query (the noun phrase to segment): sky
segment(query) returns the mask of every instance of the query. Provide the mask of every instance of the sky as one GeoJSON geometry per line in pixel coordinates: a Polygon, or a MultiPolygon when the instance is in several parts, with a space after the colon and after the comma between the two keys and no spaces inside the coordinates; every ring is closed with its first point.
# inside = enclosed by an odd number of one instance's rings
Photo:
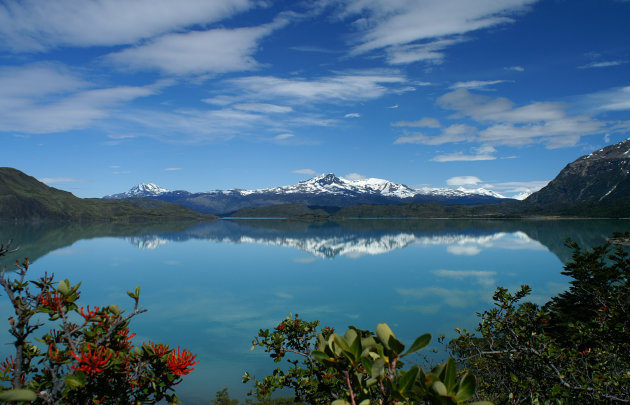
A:
{"type": "Polygon", "coordinates": [[[352,179],[377,177],[414,187],[484,187],[508,196],[541,188],[568,163],[597,149],[630,138],[630,0],[20,0],[0,0],[0,166],[14,167],[54,187],[72,192],[79,197],[97,197],[125,191],[144,181],[169,189],[196,192],[231,188],[254,189],[293,184],[325,172],[352,179]]]}

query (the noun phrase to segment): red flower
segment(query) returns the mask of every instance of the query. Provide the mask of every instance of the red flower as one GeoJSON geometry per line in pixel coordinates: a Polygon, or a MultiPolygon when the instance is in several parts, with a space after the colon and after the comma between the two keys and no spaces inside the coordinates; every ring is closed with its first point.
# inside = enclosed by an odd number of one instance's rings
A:
{"type": "Polygon", "coordinates": [[[94,310],[92,311],[89,310],[89,305],[87,308],[87,314],[84,313],[83,308],[82,306],[80,309],[80,313],[84,318],[86,322],[90,321],[96,314],[99,310],[99,307],[94,307],[94,310]]]}
{"type": "Polygon", "coordinates": [[[40,294],[38,300],[41,306],[46,307],[53,310],[57,312],[61,310],[61,305],[65,302],[65,298],[57,291],[55,291],[51,294],[48,290],[48,292],[40,294]]]}
{"type": "Polygon", "coordinates": [[[87,351],[82,351],[79,358],[73,351],[72,355],[79,363],[79,367],[71,366],[74,369],[83,371],[90,375],[102,372],[113,354],[105,347],[96,348],[93,352],[91,345],[87,344],[87,351]]]}
{"type": "Polygon", "coordinates": [[[12,356],[8,357],[4,360],[4,361],[0,363],[0,369],[3,373],[7,374],[12,373],[14,372],[15,362],[12,356]]]}
{"type": "Polygon", "coordinates": [[[123,340],[121,344],[122,347],[126,349],[130,349],[132,346],[130,340],[137,334],[133,332],[130,336],[128,328],[123,329],[125,330],[120,330],[116,331],[117,335],[123,338],[123,340]]]}
{"type": "Polygon", "coordinates": [[[178,376],[187,375],[193,370],[192,366],[199,363],[199,361],[193,362],[197,355],[193,355],[189,351],[185,349],[180,352],[179,346],[176,354],[174,350],[172,350],[167,360],[167,367],[171,370],[174,375],[178,376]]]}
{"type": "Polygon", "coordinates": [[[152,348],[154,352],[157,356],[161,357],[171,352],[171,349],[166,345],[161,343],[157,344],[150,341],[149,341],[148,345],[152,348]]]}

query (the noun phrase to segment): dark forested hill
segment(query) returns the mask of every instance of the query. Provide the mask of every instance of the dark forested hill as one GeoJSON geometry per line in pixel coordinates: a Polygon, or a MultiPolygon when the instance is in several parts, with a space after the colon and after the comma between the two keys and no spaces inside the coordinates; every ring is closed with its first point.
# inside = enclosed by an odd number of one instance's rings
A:
{"type": "Polygon", "coordinates": [[[0,168],[0,219],[7,220],[120,220],[128,221],[143,220],[188,219],[196,218],[211,219],[214,216],[201,214],[180,206],[156,201],[132,200],[121,201],[96,199],[81,199],[68,192],[50,187],[16,169],[10,168],[0,168]]]}

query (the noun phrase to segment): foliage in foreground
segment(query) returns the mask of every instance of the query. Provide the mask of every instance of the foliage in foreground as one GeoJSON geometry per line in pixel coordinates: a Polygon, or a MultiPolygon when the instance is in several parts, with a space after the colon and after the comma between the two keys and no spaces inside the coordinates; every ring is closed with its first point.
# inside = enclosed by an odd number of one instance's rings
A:
{"type": "MultiPolygon", "coordinates": [[[[0,402],[27,402],[47,404],[125,404],[129,403],[146,404],[162,401],[179,403],[173,389],[193,368],[195,356],[186,350],[173,349],[163,344],[143,343],[141,347],[134,347],[131,340],[136,333],[131,333],[129,328],[131,318],[145,311],[139,307],[140,287],[127,294],[134,300],[133,311],[127,315],[116,305],[89,308],[79,307],[80,284],[72,285],[67,279],[56,283],[47,275],[36,281],[25,281],[29,263],[26,258],[23,263],[16,263],[15,277],[10,278],[4,271],[0,271],[0,284],[10,301],[15,312],[9,319],[9,332],[14,338],[15,353],[0,363],[0,398],[0,402]],[[42,318],[46,319],[45,327],[52,327],[49,331],[33,341],[33,334],[44,325],[42,318]]],[[[0,257],[9,252],[9,246],[0,245],[0,257]]]]}
{"type": "MultiPolygon", "coordinates": [[[[532,290],[526,285],[512,295],[505,288],[498,288],[494,296],[495,307],[479,315],[481,319],[476,334],[460,330],[460,336],[450,343],[452,350],[469,370],[474,370],[480,380],[478,394],[499,403],[519,404],[528,403],[610,403],[615,404],[630,403],[630,264],[628,253],[621,247],[613,248],[608,244],[583,250],[575,242],[567,241],[568,246],[573,249],[572,260],[566,264],[563,274],[572,277],[569,290],[560,294],[541,306],[528,302],[521,302],[532,290]]],[[[617,239],[625,235],[616,234],[617,239]]]]}
{"type": "Polygon", "coordinates": [[[275,390],[282,388],[293,389],[296,401],[314,404],[365,404],[374,403],[383,404],[406,403],[456,404],[468,403],[475,393],[476,377],[468,373],[458,373],[453,358],[426,373],[417,364],[403,370],[403,358],[427,346],[431,339],[430,333],[419,336],[407,350],[385,323],[378,324],[375,332],[361,330],[351,326],[343,336],[336,334],[332,328],[326,327],[317,333],[318,321],[310,322],[302,320],[296,315],[294,319],[288,317],[272,330],[260,330],[252,346],[261,346],[277,363],[285,359],[291,366],[286,370],[278,368],[261,380],[252,377],[247,372],[243,377],[244,382],[253,381],[258,399],[268,398],[275,390]]]}

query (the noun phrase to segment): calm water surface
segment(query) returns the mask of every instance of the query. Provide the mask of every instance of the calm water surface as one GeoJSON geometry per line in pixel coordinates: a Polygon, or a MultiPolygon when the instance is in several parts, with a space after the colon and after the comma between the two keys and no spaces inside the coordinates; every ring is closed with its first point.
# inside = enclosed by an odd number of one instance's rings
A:
{"type": "MultiPolygon", "coordinates": [[[[3,259],[5,266],[26,254],[34,264],[29,271],[31,278],[53,271],[57,280],[65,278],[82,283],[81,305],[101,306],[115,303],[130,310],[132,302],[125,292],[141,285],[141,306],[150,310],[131,321],[136,345],[148,340],[184,347],[195,353],[200,363],[179,387],[178,393],[184,404],[209,403],[217,391],[227,386],[233,396],[243,397],[250,388],[239,381],[245,370],[260,377],[271,371],[275,364],[260,350],[250,351],[252,339],[260,328],[271,328],[290,313],[344,330],[349,325],[373,330],[378,322],[387,321],[402,342],[410,343],[417,335],[427,332],[452,336],[454,327],[474,329],[477,313],[489,307],[497,284],[513,289],[528,283],[534,290],[531,300],[541,302],[567,288],[567,279],[559,273],[571,253],[564,246],[564,238],[571,237],[584,246],[600,244],[615,231],[630,231],[630,221],[613,220],[568,221],[471,221],[449,220],[413,221],[377,221],[361,220],[319,225],[277,221],[244,221],[222,220],[205,224],[129,225],[91,224],[24,226],[0,224],[0,240],[12,239],[20,248],[19,255],[3,259]]],[[[7,319],[10,310],[5,296],[0,297],[0,319],[7,319]]],[[[11,341],[3,326],[0,333],[1,342],[11,341]]],[[[10,353],[8,345],[0,346],[2,358],[10,353]]]]}

